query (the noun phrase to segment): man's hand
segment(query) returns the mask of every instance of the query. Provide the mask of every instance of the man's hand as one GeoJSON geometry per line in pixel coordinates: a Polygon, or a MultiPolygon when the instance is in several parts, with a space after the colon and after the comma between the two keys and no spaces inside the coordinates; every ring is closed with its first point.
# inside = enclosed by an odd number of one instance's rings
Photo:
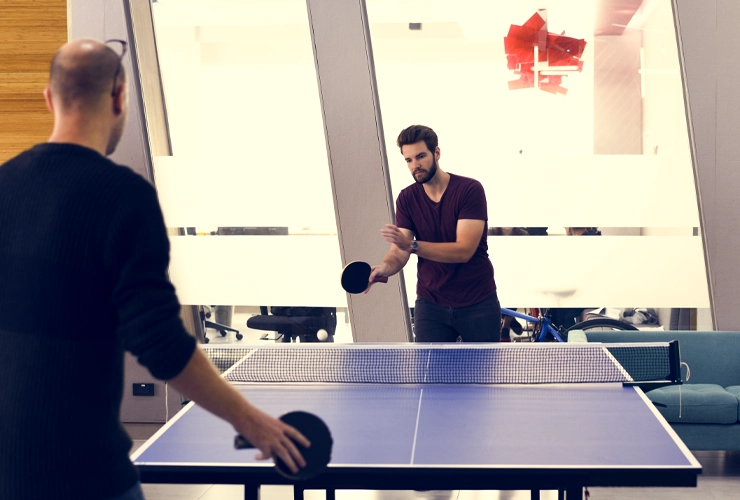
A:
{"type": "Polygon", "coordinates": [[[388,224],[380,231],[385,240],[393,245],[403,252],[410,253],[410,247],[411,239],[402,231],[397,226],[388,224]]]}
{"type": "Polygon", "coordinates": [[[378,265],[373,267],[370,275],[368,279],[368,286],[364,292],[365,294],[369,292],[370,288],[374,283],[374,278],[377,276],[385,276],[387,277],[393,274],[393,269],[384,261],[378,265]]]}
{"type": "Polygon", "coordinates": [[[255,458],[262,460],[278,457],[283,461],[293,474],[299,473],[299,469],[306,466],[305,460],[295,445],[294,441],[305,447],[310,447],[310,443],[307,438],[294,428],[252,406],[243,423],[235,426],[235,430],[262,452],[255,458]]]}
{"type": "Polygon", "coordinates": [[[222,378],[202,350],[196,348],[190,360],[180,374],[168,381],[172,387],[207,410],[230,423],[238,433],[242,435],[261,452],[257,459],[267,459],[271,457],[279,457],[294,475],[302,468],[307,464],[291,439],[306,447],[310,446],[310,442],[294,428],[268,415],[248,402],[241,394],[222,378]]]}
{"type": "Polygon", "coordinates": [[[408,261],[410,256],[410,243],[414,236],[410,230],[402,229],[390,224],[380,231],[382,235],[387,241],[392,243],[390,249],[380,264],[372,268],[369,278],[368,286],[364,293],[368,293],[376,276],[384,276],[389,277],[401,271],[408,261]]]}

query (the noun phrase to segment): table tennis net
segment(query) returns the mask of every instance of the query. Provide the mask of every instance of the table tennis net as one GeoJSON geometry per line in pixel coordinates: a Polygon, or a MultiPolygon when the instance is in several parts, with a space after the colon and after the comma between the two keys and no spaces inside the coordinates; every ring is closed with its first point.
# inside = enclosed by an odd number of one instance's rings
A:
{"type": "Polygon", "coordinates": [[[414,345],[400,346],[366,346],[358,345],[307,347],[278,346],[253,348],[239,347],[209,347],[204,350],[228,380],[235,382],[310,382],[333,383],[432,384],[506,384],[595,383],[670,380],[674,380],[676,363],[668,343],[603,344],[552,344],[499,345],[466,347],[463,343],[446,347],[434,347],[414,345]]]}

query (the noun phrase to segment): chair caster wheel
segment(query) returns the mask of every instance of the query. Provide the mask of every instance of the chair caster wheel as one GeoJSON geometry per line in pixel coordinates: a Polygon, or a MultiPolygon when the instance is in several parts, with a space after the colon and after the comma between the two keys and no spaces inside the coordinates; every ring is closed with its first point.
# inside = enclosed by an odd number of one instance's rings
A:
{"type": "Polygon", "coordinates": [[[225,330],[220,330],[220,333],[222,337],[224,337],[229,333],[225,330]]]}
{"type": "Polygon", "coordinates": [[[206,343],[206,344],[210,342],[210,339],[207,337],[204,338],[204,343],[206,343]]]}
{"type": "Polygon", "coordinates": [[[242,340],[243,336],[241,333],[236,333],[236,339],[238,340],[242,340]]]}

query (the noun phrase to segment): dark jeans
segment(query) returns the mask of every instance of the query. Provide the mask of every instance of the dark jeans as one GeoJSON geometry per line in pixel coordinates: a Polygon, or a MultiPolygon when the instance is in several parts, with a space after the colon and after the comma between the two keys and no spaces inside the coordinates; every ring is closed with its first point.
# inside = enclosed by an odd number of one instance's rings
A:
{"type": "Polygon", "coordinates": [[[415,303],[414,319],[415,342],[455,342],[459,336],[464,342],[500,342],[501,310],[497,296],[495,295],[471,306],[458,308],[439,306],[426,299],[418,298],[415,303]]]}

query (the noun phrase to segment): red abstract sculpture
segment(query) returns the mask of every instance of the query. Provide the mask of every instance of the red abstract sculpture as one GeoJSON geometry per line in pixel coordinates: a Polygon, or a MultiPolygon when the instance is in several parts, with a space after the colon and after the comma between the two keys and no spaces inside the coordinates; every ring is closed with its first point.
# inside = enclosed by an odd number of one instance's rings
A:
{"type": "Polygon", "coordinates": [[[508,35],[504,39],[505,54],[507,54],[508,68],[521,77],[517,80],[509,81],[509,90],[537,87],[547,92],[555,94],[559,93],[564,95],[568,92],[561,84],[566,72],[573,71],[582,71],[583,63],[580,59],[586,46],[586,41],[548,32],[546,28],[546,21],[536,12],[523,26],[511,25],[508,35]]]}

